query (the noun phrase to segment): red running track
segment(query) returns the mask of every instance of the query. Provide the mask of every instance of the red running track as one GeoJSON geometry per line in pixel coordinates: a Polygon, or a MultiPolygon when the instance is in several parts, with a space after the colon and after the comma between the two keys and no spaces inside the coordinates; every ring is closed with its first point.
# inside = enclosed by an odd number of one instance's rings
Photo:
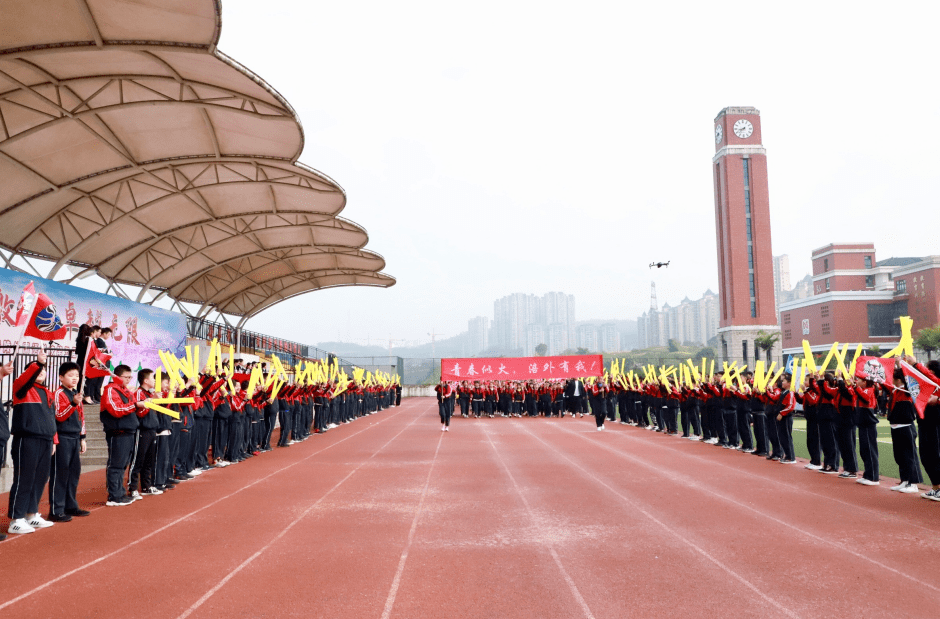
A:
{"type": "MultiPolygon", "coordinates": [[[[940,598],[940,505],[879,487],[871,488],[742,454],[621,425],[596,433],[592,419],[454,419],[450,433],[441,433],[434,399],[409,399],[403,405],[223,470],[213,470],[169,493],[122,508],[99,508],[89,517],[0,543],[0,617],[159,617],[504,618],[739,617],[937,617],[940,598]]],[[[104,502],[102,470],[82,477],[81,503],[92,510],[104,502]]]]}

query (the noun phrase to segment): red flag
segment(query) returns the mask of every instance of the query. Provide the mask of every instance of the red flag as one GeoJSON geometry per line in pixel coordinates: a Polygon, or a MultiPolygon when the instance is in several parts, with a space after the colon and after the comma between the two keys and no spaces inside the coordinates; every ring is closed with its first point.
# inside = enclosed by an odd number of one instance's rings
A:
{"type": "Polygon", "coordinates": [[[64,339],[67,335],[68,331],[58,314],[54,304],[48,297],[40,292],[25,330],[24,335],[38,339],[48,341],[64,339]]]}
{"type": "Polygon", "coordinates": [[[930,398],[940,387],[931,380],[916,368],[902,360],[898,360],[900,364],[905,376],[907,387],[919,415],[922,420],[924,417],[924,410],[930,398]]]}
{"type": "Polygon", "coordinates": [[[89,338],[89,344],[84,362],[84,369],[83,373],[86,378],[93,378],[102,377],[110,375],[109,362],[112,356],[102,353],[89,338]],[[91,364],[93,360],[98,362],[98,367],[91,364]]]}
{"type": "Polygon", "coordinates": [[[860,356],[856,363],[855,375],[862,378],[871,380],[877,383],[892,385],[893,376],[895,365],[895,359],[869,356],[860,356]]]}

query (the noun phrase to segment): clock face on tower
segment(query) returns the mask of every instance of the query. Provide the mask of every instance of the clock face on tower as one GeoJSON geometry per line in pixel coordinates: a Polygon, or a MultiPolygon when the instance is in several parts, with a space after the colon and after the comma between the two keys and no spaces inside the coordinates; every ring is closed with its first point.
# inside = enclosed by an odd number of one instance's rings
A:
{"type": "Polygon", "coordinates": [[[720,144],[722,140],[723,133],[721,125],[716,125],[715,128],[715,138],[716,144],[720,144]]]}
{"type": "Polygon", "coordinates": [[[733,128],[734,133],[740,138],[747,138],[751,136],[753,132],[753,125],[747,119],[740,119],[734,123],[733,128]]]}

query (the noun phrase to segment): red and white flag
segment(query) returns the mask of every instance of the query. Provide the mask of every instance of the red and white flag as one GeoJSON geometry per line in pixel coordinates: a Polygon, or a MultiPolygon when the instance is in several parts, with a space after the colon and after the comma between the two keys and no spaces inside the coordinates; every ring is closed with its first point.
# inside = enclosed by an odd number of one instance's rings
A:
{"type": "Polygon", "coordinates": [[[938,385],[925,375],[921,371],[902,360],[898,360],[904,373],[907,387],[919,416],[923,420],[925,408],[930,398],[936,391],[940,390],[940,385],[938,385]]]}
{"type": "Polygon", "coordinates": [[[896,359],[870,356],[862,356],[857,359],[855,370],[855,375],[862,378],[871,380],[876,383],[892,385],[893,377],[896,359]]]}
{"type": "Polygon", "coordinates": [[[24,335],[46,341],[50,341],[63,339],[67,336],[68,332],[52,301],[45,295],[41,293],[37,295],[36,301],[25,327],[24,335]]]}
{"type": "Polygon", "coordinates": [[[102,352],[95,346],[93,341],[89,340],[89,344],[84,362],[83,375],[87,378],[94,378],[107,376],[111,374],[109,367],[109,362],[112,356],[102,352]],[[92,361],[97,361],[98,365],[92,365],[92,361]]]}
{"type": "Polygon", "coordinates": [[[21,333],[25,328],[26,322],[31,314],[34,305],[36,301],[36,291],[33,282],[29,282],[22,292],[16,311],[16,315],[15,326],[19,328],[21,333]]]}

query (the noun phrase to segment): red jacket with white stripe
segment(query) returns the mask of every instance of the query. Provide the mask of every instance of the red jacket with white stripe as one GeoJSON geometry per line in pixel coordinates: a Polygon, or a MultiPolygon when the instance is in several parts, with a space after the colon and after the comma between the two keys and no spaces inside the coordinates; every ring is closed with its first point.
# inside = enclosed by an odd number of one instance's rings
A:
{"type": "Polygon", "coordinates": [[[73,399],[77,392],[60,386],[55,392],[54,396],[55,406],[55,416],[58,436],[85,439],[86,434],[84,414],[82,403],[75,405],[73,399]]]}

